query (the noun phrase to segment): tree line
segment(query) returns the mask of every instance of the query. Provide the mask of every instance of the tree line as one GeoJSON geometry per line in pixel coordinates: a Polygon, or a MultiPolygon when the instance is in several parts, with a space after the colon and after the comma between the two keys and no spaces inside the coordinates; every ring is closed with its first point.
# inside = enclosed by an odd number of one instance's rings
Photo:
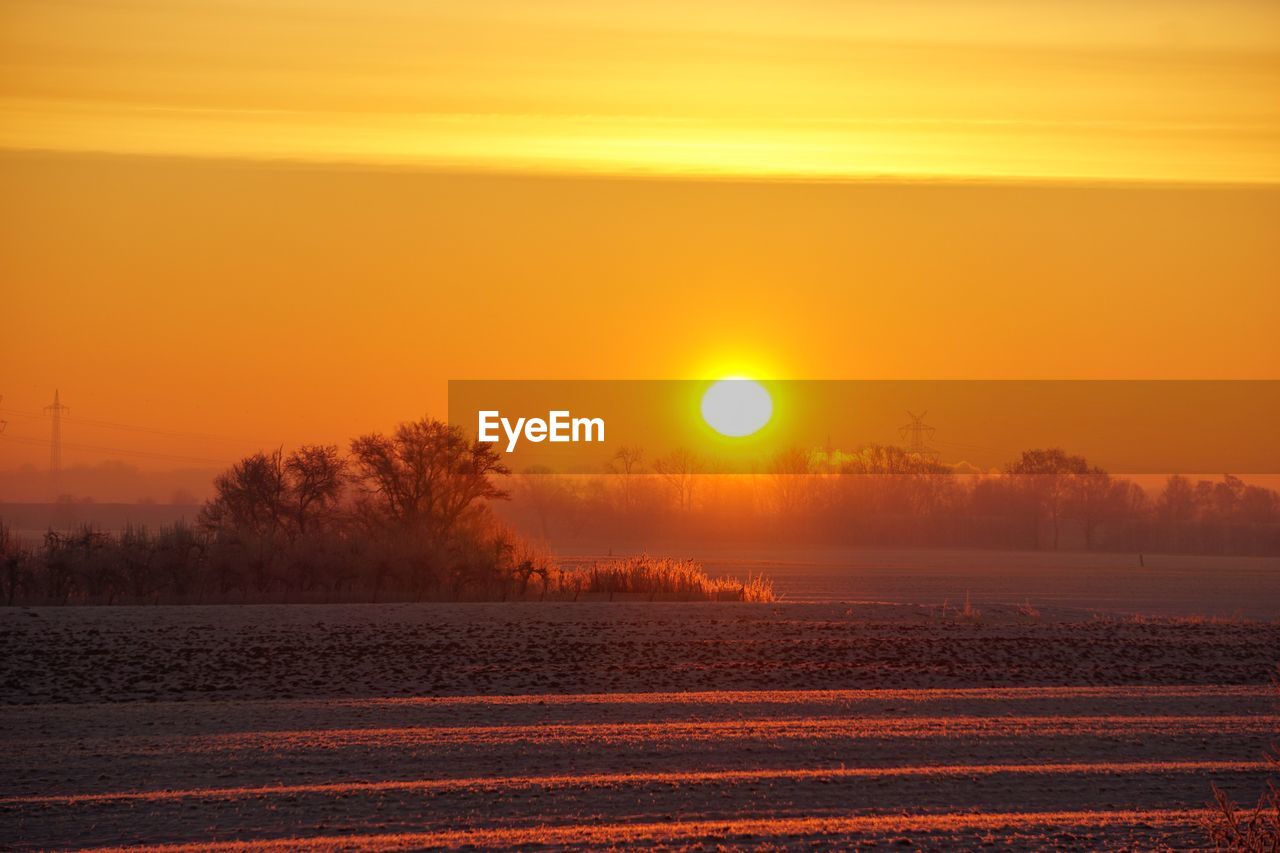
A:
{"type": "Polygon", "coordinates": [[[513,502],[502,514],[545,537],[643,541],[698,538],[703,540],[889,546],[894,545],[1140,551],[1251,555],[1280,555],[1280,493],[1228,475],[1212,482],[1171,475],[1151,491],[1058,448],[1027,450],[994,473],[963,473],[926,455],[887,445],[868,445],[853,451],[789,449],[776,454],[755,474],[718,474],[714,460],[683,449],[647,461],[641,447],[620,448],[607,475],[548,476],[546,470],[528,469],[513,477],[513,502]]]}
{"type": "Polygon", "coordinates": [[[86,526],[67,532],[49,530],[35,548],[19,542],[0,525],[0,576],[5,602],[23,601],[272,600],[276,598],[341,600],[499,598],[524,595],[540,581],[545,592],[555,568],[547,552],[493,516],[489,503],[509,497],[500,481],[510,473],[491,444],[472,441],[458,428],[430,418],[402,424],[389,434],[371,433],[352,440],[345,456],[333,445],[307,445],[287,454],[279,450],[248,455],[215,478],[213,495],[194,520],[152,530],[133,526],[114,536],[86,526]]]}
{"type": "MultiPolygon", "coordinates": [[[[621,447],[603,475],[557,475],[534,469],[513,476],[492,444],[473,441],[457,426],[427,419],[402,424],[389,434],[371,433],[352,440],[345,455],[333,444],[250,454],[216,477],[213,495],[194,520],[152,530],[133,526],[113,535],[89,527],[49,532],[35,545],[19,542],[0,523],[0,592],[5,602],[51,602],[499,599],[581,593],[581,581],[557,565],[541,542],[578,536],[629,548],[637,543],[685,540],[809,544],[1070,548],[1227,554],[1280,555],[1280,494],[1229,475],[1212,482],[1170,476],[1155,495],[1060,449],[1028,450],[996,474],[963,475],[927,456],[891,446],[869,445],[852,452],[789,450],[776,454],[760,475],[717,474],[713,463],[690,450],[675,450],[648,463],[642,448],[621,447]]],[[[629,566],[643,577],[653,566],[629,566]]]]}

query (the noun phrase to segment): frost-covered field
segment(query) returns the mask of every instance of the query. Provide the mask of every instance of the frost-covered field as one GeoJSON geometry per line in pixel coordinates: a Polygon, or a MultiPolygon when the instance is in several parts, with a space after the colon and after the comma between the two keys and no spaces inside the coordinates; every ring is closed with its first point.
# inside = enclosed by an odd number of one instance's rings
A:
{"type": "Polygon", "coordinates": [[[51,847],[232,842],[384,848],[476,845],[775,844],[1062,847],[1070,849],[1203,843],[1197,823],[1214,781],[1241,798],[1252,798],[1265,784],[1264,751],[1280,730],[1280,710],[1268,682],[1280,652],[1280,625],[1192,620],[1112,620],[1048,607],[1035,617],[993,604],[971,617],[904,605],[569,603],[10,609],[0,611],[0,728],[0,846],[51,847]]]}

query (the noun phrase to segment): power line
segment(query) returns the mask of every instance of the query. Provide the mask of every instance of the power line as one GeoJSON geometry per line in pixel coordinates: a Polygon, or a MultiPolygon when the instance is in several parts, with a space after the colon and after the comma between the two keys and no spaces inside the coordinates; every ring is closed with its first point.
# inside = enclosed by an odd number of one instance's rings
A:
{"type": "Polygon", "coordinates": [[[51,419],[50,438],[46,440],[3,433],[6,421],[0,421],[0,439],[15,444],[50,447],[50,472],[56,476],[62,468],[62,449],[69,449],[107,455],[140,458],[199,465],[229,466],[230,461],[225,459],[141,450],[75,442],[62,441],[62,427],[66,424],[82,427],[102,428],[177,438],[212,440],[242,444],[256,443],[248,439],[163,429],[96,419],[69,416],[69,407],[61,403],[59,391],[55,391],[54,403],[39,412],[0,407],[0,413],[36,420],[51,419]]]}
{"type": "Polygon", "coordinates": [[[1001,448],[994,447],[986,445],[978,445],[933,439],[933,444],[943,447],[961,450],[985,452],[1001,452],[1001,448]]]}
{"type": "MultiPolygon", "coordinates": [[[[244,444],[253,444],[269,446],[277,442],[264,441],[226,436],[173,430],[87,418],[69,416],[64,414],[63,421],[69,424],[84,426],[145,433],[180,438],[194,438],[244,444]]],[[[44,420],[46,414],[15,409],[0,407],[0,413],[26,418],[44,420]]]]}
{"type": "MultiPolygon", "coordinates": [[[[62,442],[62,448],[100,453],[116,454],[134,457],[199,464],[229,465],[231,460],[177,455],[70,442],[62,442]]],[[[47,440],[9,435],[0,435],[0,441],[31,446],[47,446],[47,440]]]]}

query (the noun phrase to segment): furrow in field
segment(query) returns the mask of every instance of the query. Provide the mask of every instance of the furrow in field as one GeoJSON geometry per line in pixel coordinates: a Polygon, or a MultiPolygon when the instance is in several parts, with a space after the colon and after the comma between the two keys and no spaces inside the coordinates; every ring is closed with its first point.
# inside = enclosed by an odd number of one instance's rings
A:
{"type": "Polygon", "coordinates": [[[1265,772],[1272,765],[1263,761],[1183,761],[1179,762],[1104,762],[1055,764],[925,765],[921,766],[694,771],[680,772],[586,774],[573,775],[337,782],[333,783],[117,792],[51,796],[25,796],[0,798],[0,806],[47,805],[72,805],[113,802],[152,802],[192,799],[228,799],[311,794],[350,795],[374,792],[489,792],[517,788],[552,789],[652,785],[740,784],[754,782],[877,780],[907,777],[971,777],[998,775],[1055,776],[1102,775],[1183,774],[1265,772]]]}
{"type": "Polygon", "coordinates": [[[688,693],[479,696],[312,700],[241,700],[237,701],[73,704],[0,707],[0,727],[53,746],[59,740],[124,737],[159,730],[172,736],[300,729],[330,730],[435,725],[521,725],[586,722],[703,721],[798,717],[957,716],[1141,715],[1156,712],[1168,716],[1275,712],[1278,698],[1269,685],[1268,686],[1108,687],[799,691],[737,691],[688,693]]]}
{"type": "MultiPolygon", "coordinates": [[[[365,746],[378,748],[525,743],[610,746],[616,744],[797,739],[1054,737],[1065,736],[1113,737],[1140,734],[1158,734],[1164,737],[1230,732],[1244,735],[1280,731],[1280,715],[1148,716],[1078,716],[863,718],[840,717],[605,724],[553,724],[526,726],[443,726],[254,732],[183,738],[182,745],[189,752],[265,751],[320,750],[365,746]]],[[[119,757],[172,751],[175,739],[141,737],[118,741],[112,751],[119,757]]]]}
{"type": "MultiPolygon", "coordinates": [[[[850,717],[603,723],[381,727],[370,717],[365,728],[265,731],[190,736],[150,735],[103,737],[84,734],[50,740],[28,736],[12,740],[0,757],[0,796],[104,794],[135,787],[141,778],[152,789],[304,785],[337,779],[403,781],[427,778],[506,777],[517,767],[528,776],[646,772],[781,770],[792,768],[880,768],[911,765],[1064,764],[1097,761],[1127,762],[1252,761],[1263,755],[1280,729],[1280,717],[1273,715],[1114,715],[850,717]]],[[[138,726],[138,730],[165,730],[164,726],[138,726]]]]}
{"type": "Polygon", "coordinates": [[[1065,700],[1084,698],[1130,699],[1159,699],[1197,697],[1248,697],[1271,694],[1270,686],[1221,685],[1157,686],[1084,686],[964,688],[759,691],[700,691],[673,693],[538,694],[532,695],[383,698],[356,700],[298,700],[297,705],[320,704],[329,707],[348,705],[370,707],[408,705],[442,706],[453,705],[479,705],[487,707],[506,705],[565,705],[636,704],[668,706],[674,705],[735,704],[796,704],[880,701],[916,702],[974,699],[1003,701],[1047,698],[1065,700]]]}
{"type": "Polygon", "coordinates": [[[957,813],[1180,809],[1205,805],[1211,780],[1238,798],[1265,786],[1266,770],[1252,763],[1184,767],[1181,773],[1157,766],[1111,767],[1097,773],[1076,773],[1073,768],[1043,768],[1047,772],[1024,772],[1026,768],[944,768],[885,774],[710,774],[695,782],[665,773],[616,778],[568,776],[561,784],[490,787],[484,783],[430,787],[389,785],[251,792],[234,795],[142,800],[101,799],[0,805],[0,824],[22,827],[24,846],[47,848],[112,843],[124,837],[139,843],[302,837],[339,832],[413,834],[571,826],[602,819],[618,824],[729,821],[748,816],[778,820],[811,820],[828,817],[957,813]]]}
{"type": "MultiPolygon", "coordinates": [[[[295,837],[266,840],[156,846],[148,849],[170,851],[230,851],[248,849],[328,850],[337,847],[385,851],[437,847],[506,847],[523,844],[596,846],[600,845],[693,842],[703,839],[754,843],[798,837],[834,839],[853,835],[943,832],[950,834],[976,831],[1098,829],[1125,827],[1164,829],[1194,826],[1206,813],[1198,809],[967,813],[904,815],[864,815],[812,818],[790,818],[632,823],[596,822],[554,826],[528,826],[433,832],[295,837]]],[[[99,848],[103,850],[138,850],[143,848],[99,848]]]]}

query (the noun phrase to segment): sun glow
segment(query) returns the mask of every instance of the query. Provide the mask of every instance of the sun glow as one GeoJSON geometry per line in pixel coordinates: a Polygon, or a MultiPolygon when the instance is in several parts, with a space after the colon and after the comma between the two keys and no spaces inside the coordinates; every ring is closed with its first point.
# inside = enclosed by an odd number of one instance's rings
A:
{"type": "Polygon", "coordinates": [[[701,411],[704,421],[717,432],[727,437],[743,437],[756,433],[770,421],[773,411],[773,402],[767,390],[759,382],[741,377],[728,377],[712,384],[703,395],[701,402],[701,411]]]}

